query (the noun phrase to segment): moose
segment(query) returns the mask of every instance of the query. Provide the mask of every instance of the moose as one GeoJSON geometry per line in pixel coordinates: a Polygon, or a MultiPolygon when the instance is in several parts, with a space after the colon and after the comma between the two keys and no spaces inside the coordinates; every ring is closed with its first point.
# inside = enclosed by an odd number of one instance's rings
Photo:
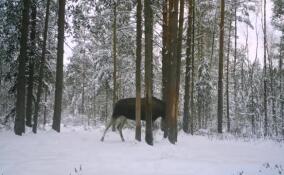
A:
{"type": "MultiPolygon", "coordinates": [[[[117,128],[119,132],[122,141],[124,141],[124,138],[122,133],[122,129],[127,119],[131,120],[135,120],[136,118],[135,112],[136,106],[136,98],[126,98],[120,100],[116,102],[113,110],[112,117],[109,123],[108,123],[101,139],[101,141],[104,141],[104,138],[108,129],[114,124],[117,128]]],[[[164,102],[154,97],[152,97],[152,121],[154,122],[157,118],[162,117],[162,125],[165,121],[165,106],[164,102]]],[[[141,120],[144,121],[146,120],[145,111],[145,105],[146,99],[142,97],[141,102],[141,120]]]]}

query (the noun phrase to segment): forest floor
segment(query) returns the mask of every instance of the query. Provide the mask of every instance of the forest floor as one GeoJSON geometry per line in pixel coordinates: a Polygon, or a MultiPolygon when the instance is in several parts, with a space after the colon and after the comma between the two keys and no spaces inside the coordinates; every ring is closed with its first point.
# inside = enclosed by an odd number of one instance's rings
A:
{"type": "Polygon", "coordinates": [[[268,140],[255,140],[237,139],[233,138],[229,139],[221,139],[215,136],[193,136],[187,135],[182,132],[179,132],[178,143],[175,145],[170,144],[167,139],[163,139],[161,131],[155,131],[154,134],[155,139],[154,146],[149,146],[143,141],[140,143],[134,140],[134,130],[128,129],[124,129],[125,142],[121,142],[119,134],[114,132],[108,132],[104,142],[99,141],[105,127],[101,127],[96,129],[86,129],[75,127],[63,127],[61,133],[57,133],[50,129],[45,131],[41,130],[38,134],[34,134],[29,131],[22,136],[16,136],[12,131],[0,131],[0,175],[74,175],[78,174],[83,175],[112,175],[116,174],[127,175],[213,175],[276,175],[284,174],[284,143],[268,140]]]}

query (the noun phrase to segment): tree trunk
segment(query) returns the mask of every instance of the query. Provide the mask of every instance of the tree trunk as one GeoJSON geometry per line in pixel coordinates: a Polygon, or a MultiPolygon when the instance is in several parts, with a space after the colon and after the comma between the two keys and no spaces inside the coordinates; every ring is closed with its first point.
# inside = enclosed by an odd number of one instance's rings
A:
{"type": "Polygon", "coordinates": [[[279,89],[280,87],[280,116],[282,120],[282,125],[281,123],[282,130],[281,128],[282,136],[284,136],[284,104],[283,87],[283,73],[284,73],[283,69],[282,65],[283,67],[283,58],[282,58],[284,55],[284,32],[283,30],[282,35],[280,42],[281,42],[280,45],[280,50],[279,65],[279,69],[280,77],[279,75],[280,84],[279,89]]]}
{"type": "Polygon", "coordinates": [[[222,129],[223,111],[223,63],[224,45],[224,18],[225,0],[221,0],[221,16],[220,27],[219,46],[219,59],[218,84],[218,110],[217,114],[218,124],[218,133],[222,133],[222,129]]]}
{"type": "MultiPolygon", "coordinates": [[[[43,126],[44,128],[47,122],[47,104],[46,106],[47,102],[48,90],[47,86],[45,89],[45,96],[44,103],[45,101],[44,110],[44,115],[43,122],[43,126]]],[[[36,126],[35,124],[34,126],[36,126]]],[[[33,128],[34,130],[34,127],[33,128]]]]}
{"type": "Polygon", "coordinates": [[[26,96],[25,85],[26,87],[25,72],[25,67],[27,59],[27,44],[28,36],[29,16],[30,0],[26,0],[22,3],[24,4],[22,12],[21,30],[20,47],[20,54],[18,59],[19,63],[18,67],[17,84],[16,89],[17,87],[16,106],[16,116],[15,120],[14,131],[16,135],[23,135],[21,134],[25,132],[25,123],[26,105],[25,107],[26,96]]]}
{"type": "Polygon", "coordinates": [[[230,132],[230,128],[231,124],[230,119],[230,108],[229,104],[230,106],[229,99],[229,71],[230,55],[231,41],[231,37],[232,21],[232,17],[230,17],[229,26],[230,24],[229,29],[229,36],[228,41],[227,56],[226,73],[226,91],[227,99],[226,97],[227,111],[226,109],[227,115],[227,131],[230,132]]]}
{"type": "Polygon", "coordinates": [[[34,63],[35,59],[36,41],[36,18],[37,8],[37,4],[35,0],[33,0],[31,6],[31,25],[30,42],[31,40],[30,49],[29,70],[28,87],[27,97],[26,116],[26,126],[31,127],[32,127],[32,122],[33,102],[33,93],[34,75],[34,63]]]}
{"type": "Polygon", "coordinates": [[[60,132],[61,114],[62,97],[63,85],[63,65],[64,45],[64,37],[65,9],[65,0],[60,0],[59,2],[58,31],[58,37],[57,56],[56,75],[55,94],[54,112],[52,128],[58,132],[60,132]]]}
{"type": "Polygon", "coordinates": [[[137,30],[136,37],[136,127],[135,138],[137,141],[141,141],[141,62],[142,38],[142,4],[141,0],[137,0],[137,15],[136,17],[137,21],[136,32],[137,30]]]}
{"type": "Polygon", "coordinates": [[[168,40],[167,36],[168,28],[168,0],[164,0],[163,3],[163,22],[162,31],[162,45],[163,43],[162,50],[162,98],[164,102],[166,99],[166,93],[167,75],[167,65],[168,45],[167,47],[168,40]]]}
{"type": "MultiPolygon", "coordinates": [[[[237,0],[233,1],[235,2],[235,7],[234,11],[235,19],[235,30],[234,35],[235,33],[234,40],[235,38],[234,49],[234,56],[233,73],[233,77],[234,85],[233,89],[234,95],[234,113],[235,119],[238,113],[237,96],[237,81],[236,72],[237,56],[237,36],[238,38],[237,34],[238,30],[237,32],[237,0]]],[[[237,118],[236,120],[238,120],[237,118]]]]}
{"type": "Polygon", "coordinates": [[[188,11],[188,24],[187,35],[187,39],[186,58],[186,66],[185,75],[184,100],[184,105],[183,124],[183,130],[185,133],[189,133],[189,104],[190,94],[189,96],[190,88],[190,63],[191,45],[192,23],[192,2],[193,1],[189,0],[188,11]]]}
{"type": "Polygon", "coordinates": [[[168,120],[169,134],[169,138],[168,136],[169,141],[173,144],[177,141],[176,137],[177,129],[177,109],[176,111],[177,96],[176,91],[177,93],[177,74],[176,76],[177,70],[177,48],[178,22],[178,5],[179,1],[177,0],[169,0],[169,27],[168,36],[170,40],[169,49],[169,69],[167,89],[167,93],[166,114],[168,120]]]}
{"type": "Polygon", "coordinates": [[[152,121],[152,66],[153,38],[153,13],[151,5],[152,5],[151,0],[144,0],[144,5],[145,5],[144,9],[144,13],[145,23],[144,21],[145,29],[145,90],[146,102],[145,106],[146,118],[146,132],[145,139],[148,145],[153,145],[152,121]]]}
{"type": "MultiPolygon", "coordinates": [[[[112,26],[113,34],[112,42],[113,46],[113,51],[112,55],[113,59],[113,109],[117,99],[117,50],[116,46],[117,40],[117,33],[116,35],[117,27],[117,21],[116,23],[117,17],[117,5],[115,2],[113,5],[113,13],[114,17],[112,26]]],[[[113,124],[112,127],[112,131],[115,131],[115,124],[113,124]]]]}
{"type": "MultiPolygon", "coordinates": [[[[275,133],[276,136],[278,136],[278,132],[276,111],[275,106],[276,94],[275,90],[277,90],[273,87],[275,86],[273,75],[274,76],[273,70],[273,66],[272,59],[270,55],[268,55],[269,67],[270,83],[271,98],[271,106],[273,122],[272,129],[275,133]]],[[[267,51],[269,54],[268,50],[267,51]]]]}
{"type": "Polygon", "coordinates": [[[264,24],[263,28],[264,40],[264,70],[263,68],[264,74],[264,135],[265,137],[268,136],[268,125],[267,108],[267,76],[266,74],[267,70],[266,59],[267,49],[267,45],[266,28],[266,0],[264,0],[264,18],[263,16],[264,24]]]}
{"type": "MultiPolygon", "coordinates": [[[[167,102],[167,92],[168,76],[169,72],[168,68],[169,66],[169,38],[168,34],[169,26],[168,27],[169,19],[168,7],[169,3],[168,0],[164,0],[163,3],[163,26],[162,31],[163,29],[162,40],[163,45],[162,50],[162,99],[166,104],[167,102]]],[[[164,138],[167,138],[168,136],[168,120],[166,115],[165,120],[162,120],[161,126],[164,132],[164,138]]]]}
{"type": "MultiPolygon", "coordinates": [[[[42,91],[43,86],[44,70],[45,58],[46,48],[47,38],[48,28],[49,10],[50,4],[50,0],[47,0],[46,10],[45,15],[45,23],[43,37],[43,42],[41,58],[40,64],[39,77],[39,82],[36,96],[35,111],[34,117],[33,120],[34,121],[33,128],[33,132],[36,133],[37,131],[38,119],[39,107],[42,91]]],[[[44,126],[46,121],[47,120],[44,120],[44,126]]],[[[45,96],[47,96],[46,93],[45,96]]]]}
{"type": "MultiPolygon", "coordinates": [[[[182,50],[183,32],[184,14],[184,0],[180,0],[179,18],[178,24],[178,28],[177,45],[177,70],[176,74],[177,78],[176,83],[176,100],[177,100],[175,105],[176,113],[177,116],[175,117],[178,117],[179,111],[179,99],[180,81],[181,64],[182,50]]],[[[175,138],[177,142],[177,128],[176,129],[176,133],[175,138]]],[[[176,126],[177,127],[177,124],[175,124],[176,126]]]]}
{"type": "Polygon", "coordinates": [[[192,33],[191,56],[191,91],[190,89],[191,96],[191,100],[190,104],[191,108],[190,125],[190,131],[193,136],[194,128],[194,121],[195,115],[194,92],[194,76],[195,72],[194,71],[195,67],[194,65],[195,41],[195,0],[191,0],[192,2],[191,1],[192,7],[191,5],[192,17],[192,33]]]}

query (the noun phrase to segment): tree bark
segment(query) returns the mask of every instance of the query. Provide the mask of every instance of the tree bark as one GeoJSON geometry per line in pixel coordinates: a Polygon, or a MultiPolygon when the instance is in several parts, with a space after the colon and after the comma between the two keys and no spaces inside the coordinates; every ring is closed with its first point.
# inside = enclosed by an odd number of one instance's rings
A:
{"type": "Polygon", "coordinates": [[[136,35],[136,127],[135,138],[137,141],[141,141],[141,62],[142,38],[142,4],[141,0],[137,0],[137,13],[136,20],[137,18],[136,35]]]}
{"type": "Polygon", "coordinates": [[[282,136],[284,136],[284,104],[283,87],[283,75],[284,73],[282,65],[283,67],[283,58],[282,58],[284,55],[284,32],[283,30],[282,35],[280,42],[280,49],[279,66],[279,71],[280,75],[279,76],[280,84],[279,89],[280,87],[280,116],[282,120],[282,124],[281,125],[282,129],[281,130],[282,136]]]}
{"type": "Polygon", "coordinates": [[[177,139],[176,140],[177,126],[177,112],[176,108],[177,98],[177,74],[176,76],[177,70],[177,46],[178,24],[178,5],[179,1],[177,0],[169,0],[169,27],[168,36],[170,40],[169,55],[169,69],[167,89],[167,93],[168,97],[167,96],[166,110],[167,120],[168,118],[169,135],[168,139],[172,144],[176,143],[177,139]]]}
{"type": "Polygon", "coordinates": [[[268,125],[267,108],[267,74],[266,76],[267,68],[266,62],[267,56],[267,44],[266,27],[266,0],[264,0],[264,16],[263,18],[264,22],[263,26],[264,42],[264,69],[263,67],[264,75],[264,135],[265,137],[268,136],[268,125]]]}
{"type": "Polygon", "coordinates": [[[190,89],[190,65],[191,43],[192,25],[192,12],[191,10],[192,2],[193,1],[189,0],[188,11],[188,24],[187,35],[187,39],[186,58],[186,66],[185,75],[184,100],[184,104],[183,123],[183,130],[185,133],[189,133],[189,103],[190,95],[189,96],[190,89]]]}
{"type": "Polygon", "coordinates": [[[237,32],[237,0],[234,1],[235,3],[234,13],[235,17],[235,27],[234,25],[235,29],[234,34],[235,34],[234,39],[235,39],[234,48],[234,56],[233,73],[233,77],[234,85],[233,89],[234,93],[233,96],[234,94],[234,113],[235,119],[238,113],[237,96],[237,83],[236,72],[237,56],[237,36],[238,38],[237,34],[238,30],[237,32]]]}
{"type": "Polygon", "coordinates": [[[33,104],[33,94],[34,76],[34,63],[35,59],[36,41],[36,23],[37,7],[36,3],[37,4],[35,0],[33,0],[31,6],[31,24],[30,43],[30,49],[29,68],[28,89],[27,96],[26,117],[26,126],[31,127],[32,127],[32,122],[33,104]]]}
{"type": "MultiPolygon", "coordinates": [[[[42,91],[43,86],[44,70],[45,58],[46,48],[47,38],[48,28],[48,24],[50,5],[50,0],[47,0],[46,10],[45,15],[45,23],[43,37],[43,42],[41,58],[40,64],[39,77],[39,82],[36,96],[35,111],[34,117],[33,120],[34,121],[33,128],[33,132],[36,133],[37,131],[38,119],[39,107],[42,91]]],[[[46,121],[47,120],[44,120],[44,126],[46,121]]],[[[47,94],[44,95],[47,96],[47,94]]]]}
{"type": "MultiPolygon", "coordinates": [[[[117,33],[116,35],[117,29],[117,21],[116,23],[117,17],[117,5],[115,2],[113,5],[113,15],[114,15],[112,27],[113,33],[112,43],[113,51],[112,55],[113,59],[113,109],[117,99],[117,45],[116,47],[117,41],[117,33]]],[[[115,131],[115,124],[113,124],[112,127],[112,131],[115,131]]]]}
{"type": "Polygon", "coordinates": [[[145,29],[145,90],[146,102],[145,106],[146,118],[146,130],[145,139],[147,144],[152,145],[153,145],[152,121],[152,66],[153,38],[153,13],[151,5],[152,5],[151,0],[144,0],[144,13],[145,23],[144,21],[145,29]]]}
{"type": "Polygon", "coordinates": [[[163,18],[162,35],[162,45],[163,43],[162,50],[162,98],[164,102],[166,99],[166,95],[167,77],[167,63],[168,57],[167,59],[168,51],[168,44],[167,46],[168,40],[167,36],[168,28],[168,0],[164,0],[163,3],[163,18]]]}
{"type": "Polygon", "coordinates": [[[195,0],[191,0],[192,2],[191,10],[192,12],[192,33],[191,56],[191,89],[190,87],[191,99],[190,97],[191,101],[190,104],[191,108],[190,125],[190,131],[193,136],[194,130],[194,121],[195,115],[194,92],[194,78],[195,74],[194,70],[195,68],[194,64],[195,50],[195,0]]]}
{"type": "Polygon", "coordinates": [[[58,132],[60,132],[61,114],[62,97],[63,85],[63,65],[64,45],[64,37],[65,9],[65,0],[60,0],[59,2],[58,31],[58,37],[57,56],[56,75],[55,94],[54,112],[52,128],[58,132]]]}
{"type": "Polygon", "coordinates": [[[227,94],[226,98],[227,110],[226,109],[227,115],[227,132],[230,132],[231,125],[230,118],[230,108],[229,104],[230,106],[229,99],[229,71],[230,55],[231,41],[231,37],[232,21],[232,17],[230,17],[229,26],[230,24],[229,29],[229,37],[228,41],[227,56],[226,73],[226,96],[227,94]]]}
{"type": "Polygon", "coordinates": [[[225,6],[225,1],[223,0],[221,0],[221,16],[220,27],[219,46],[219,59],[218,84],[218,109],[217,113],[218,125],[218,133],[222,133],[222,129],[223,113],[223,63],[224,45],[224,16],[225,10],[224,12],[225,6]]]}
{"type": "Polygon", "coordinates": [[[20,47],[20,54],[18,59],[19,63],[18,67],[17,84],[16,89],[17,87],[16,104],[16,116],[15,120],[14,131],[16,135],[23,135],[21,134],[25,132],[25,120],[26,108],[25,104],[26,98],[26,92],[25,88],[26,84],[25,73],[25,66],[27,59],[27,44],[28,36],[29,16],[30,0],[26,0],[23,2],[24,6],[22,12],[21,30],[20,47]]]}

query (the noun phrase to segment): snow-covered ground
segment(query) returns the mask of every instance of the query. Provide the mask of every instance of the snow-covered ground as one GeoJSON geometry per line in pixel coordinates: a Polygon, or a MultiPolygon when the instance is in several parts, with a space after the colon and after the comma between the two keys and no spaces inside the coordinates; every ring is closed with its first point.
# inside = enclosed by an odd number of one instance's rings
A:
{"type": "Polygon", "coordinates": [[[163,138],[161,132],[154,132],[155,141],[153,147],[149,146],[143,141],[141,143],[134,141],[134,130],[124,129],[124,135],[126,142],[121,142],[118,133],[108,132],[104,142],[99,141],[104,128],[88,130],[73,128],[62,128],[60,135],[52,130],[45,131],[41,131],[37,134],[33,134],[29,132],[23,136],[16,136],[10,131],[0,131],[0,175],[74,175],[78,174],[85,175],[112,175],[116,174],[127,175],[215,175],[269,175],[284,174],[284,145],[276,142],[265,140],[244,141],[235,139],[223,140],[206,136],[192,136],[186,135],[180,132],[177,145],[173,145],[163,138]]]}

